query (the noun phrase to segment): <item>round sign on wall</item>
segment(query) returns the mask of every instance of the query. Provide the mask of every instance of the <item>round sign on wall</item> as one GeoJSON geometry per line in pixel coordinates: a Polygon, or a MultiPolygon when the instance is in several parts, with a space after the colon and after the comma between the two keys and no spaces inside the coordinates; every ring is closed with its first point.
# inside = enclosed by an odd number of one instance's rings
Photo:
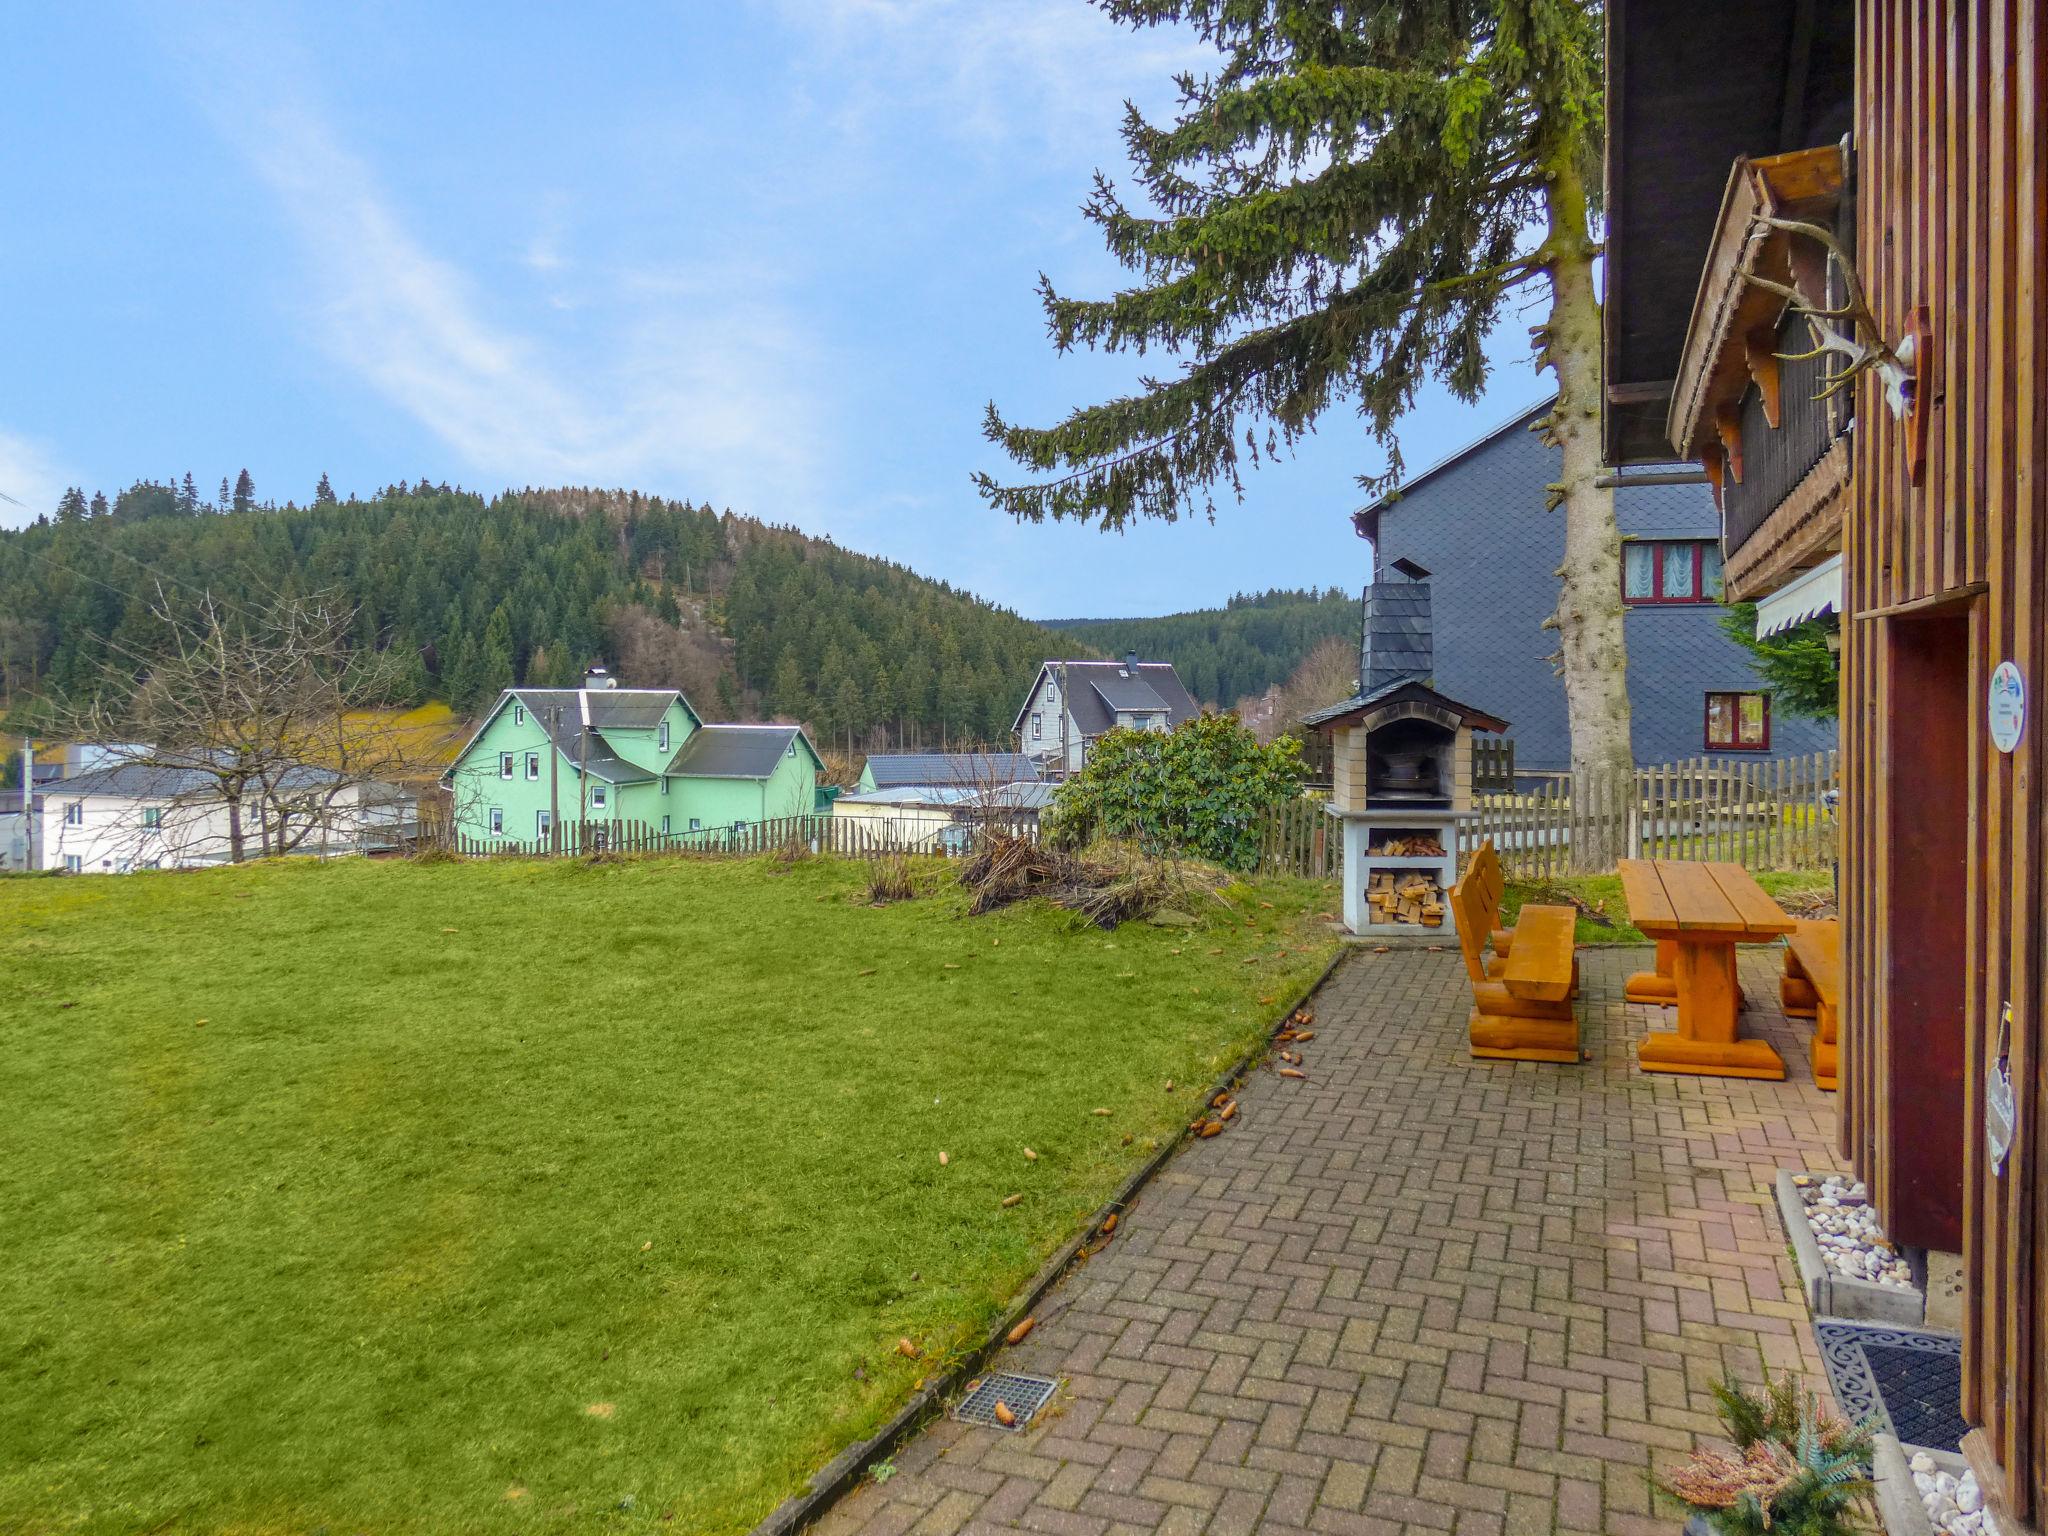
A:
{"type": "Polygon", "coordinates": [[[2011,753],[2019,743],[2024,729],[2026,712],[2025,683],[2018,667],[2012,660],[2004,660],[1993,670],[1988,691],[1988,720],[1991,739],[2002,753],[2011,753]]]}

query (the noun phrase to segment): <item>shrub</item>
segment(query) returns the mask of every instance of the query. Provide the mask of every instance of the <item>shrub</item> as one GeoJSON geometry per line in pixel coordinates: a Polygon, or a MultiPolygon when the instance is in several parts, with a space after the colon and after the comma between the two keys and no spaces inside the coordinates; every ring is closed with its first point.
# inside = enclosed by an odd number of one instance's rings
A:
{"type": "Polygon", "coordinates": [[[876,905],[911,899],[916,895],[909,858],[902,853],[891,853],[869,859],[867,887],[869,901],[876,905]]]}
{"type": "Polygon", "coordinates": [[[1062,846],[1081,846],[1099,838],[1134,840],[1153,854],[1187,855],[1245,871],[1257,862],[1261,822],[1266,812],[1298,794],[1301,777],[1300,742],[1288,737],[1264,745],[1233,716],[1204,714],[1166,733],[1121,729],[1108,732],[1091,746],[1086,766],[1060,786],[1048,815],[1047,834],[1062,846]]]}
{"type": "Polygon", "coordinates": [[[1732,1454],[1711,1448],[1698,1451],[1663,1486],[1718,1536],[1845,1536],[1861,1527],[1858,1510],[1872,1492],[1866,1469],[1871,1452],[1870,1432],[1828,1417],[1812,1394],[1801,1391],[1795,1378],[1767,1379],[1760,1394],[1723,1381],[1712,1384],[1724,1427],[1737,1450],[1732,1454]]]}

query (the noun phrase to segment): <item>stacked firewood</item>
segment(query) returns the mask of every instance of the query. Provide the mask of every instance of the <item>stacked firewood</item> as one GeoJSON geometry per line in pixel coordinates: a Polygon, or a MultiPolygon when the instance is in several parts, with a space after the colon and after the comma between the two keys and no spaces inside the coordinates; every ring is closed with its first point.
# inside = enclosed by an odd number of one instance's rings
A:
{"type": "Polygon", "coordinates": [[[1388,839],[1368,847],[1368,855],[1387,857],[1442,857],[1446,851],[1434,835],[1422,834],[1413,836],[1388,839]]]}
{"type": "Polygon", "coordinates": [[[1438,928],[1443,922],[1442,889],[1436,882],[1421,872],[1377,871],[1369,875],[1366,893],[1370,924],[1407,924],[1438,928]]]}

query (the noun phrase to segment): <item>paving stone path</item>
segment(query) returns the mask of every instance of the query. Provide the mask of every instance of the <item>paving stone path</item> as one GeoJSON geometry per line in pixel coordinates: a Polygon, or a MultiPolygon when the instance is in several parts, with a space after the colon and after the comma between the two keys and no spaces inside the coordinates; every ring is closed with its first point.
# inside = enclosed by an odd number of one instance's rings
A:
{"type": "Polygon", "coordinates": [[[1000,1366],[1064,1379],[1059,1405],[1020,1435],[940,1422],[895,1457],[895,1474],[844,1499],[816,1529],[833,1536],[975,1531],[1237,1533],[1676,1533],[1680,1518],[1651,1506],[1650,1477],[1716,1428],[1707,1384],[1719,1375],[1797,1368],[1821,1385],[1820,1364],[1769,1191],[1778,1167],[1833,1168],[1834,1101],[1811,1083],[1804,1025],[1776,1014],[1776,950],[1743,951],[1746,1029],[1773,1040],[1793,1070],[1785,1084],[1641,1074],[1632,1047],[1661,1012],[1622,1001],[1623,976],[1648,964],[1647,950],[1582,953],[1584,1039],[1595,1059],[1581,1067],[1473,1062],[1462,1049],[1469,996],[1454,952],[1359,952],[1319,992],[1305,1083],[1258,1072],[1227,1135],[1189,1145],[1142,1194],[1112,1244],[1049,1297],[1045,1320],[1000,1366]]]}

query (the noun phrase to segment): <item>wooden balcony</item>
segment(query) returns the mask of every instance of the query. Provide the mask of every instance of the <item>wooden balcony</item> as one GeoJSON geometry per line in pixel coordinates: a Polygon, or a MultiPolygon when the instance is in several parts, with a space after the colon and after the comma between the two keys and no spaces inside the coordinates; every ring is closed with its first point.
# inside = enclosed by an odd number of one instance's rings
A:
{"type": "Polygon", "coordinates": [[[1735,162],[1715,229],[1674,386],[1667,429],[1674,451],[1705,466],[1722,511],[1726,590],[1731,599],[1754,599],[1840,550],[1848,461],[1849,400],[1818,398],[1826,382],[1825,360],[1785,358],[1811,349],[1809,329],[1780,293],[1751,279],[1793,289],[1816,308],[1828,305],[1833,285],[1820,244],[1765,222],[1773,217],[1836,226],[1843,184],[1843,156],[1831,146],[1735,162]]]}

